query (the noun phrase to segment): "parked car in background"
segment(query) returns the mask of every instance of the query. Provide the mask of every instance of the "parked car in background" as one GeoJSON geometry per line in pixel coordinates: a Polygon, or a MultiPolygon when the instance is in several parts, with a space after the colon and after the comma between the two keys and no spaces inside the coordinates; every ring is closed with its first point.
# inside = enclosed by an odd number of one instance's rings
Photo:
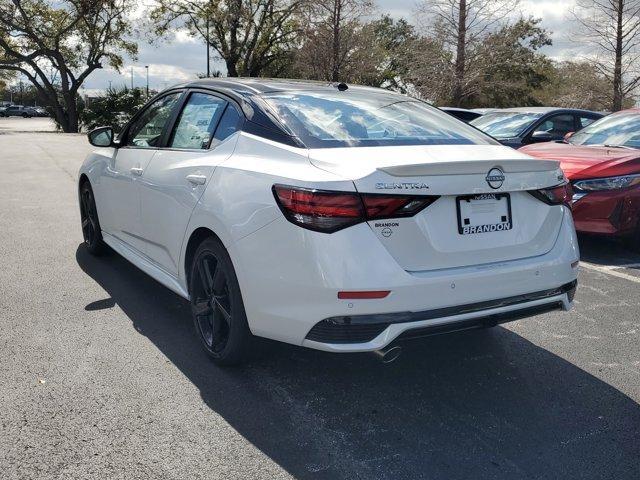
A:
{"type": "Polygon", "coordinates": [[[456,118],[468,123],[482,116],[482,113],[466,109],[451,107],[440,107],[441,110],[456,118]]]}
{"type": "Polygon", "coordinates": [[[112,127],[97,128],[88,135],[95,148],[79,170],[78,183],[83,236],[88,251],[97,255],[106,244],[172,290],[191,301],[194,327],[206,352],[221,365],[240,361],[253,335],[332,352],[363,352],[384,349],[396,339],[484,327],[553,310],[569,310],[575,290],[579,251],[569,209],[570,191],[557,161],[541,161],[504,146],[488,136],[421,101],[381,89],[257,78],[253,79],[203,79],[168,89],[149,102],[129,123],[116,140],[112,127]]]}
{"type": "Polygon", "coordinates": [[[469,123],[487,133],[505,145],[515,148],[534,143],[562,140],[567,133],[575,132],[603,117],[602,113],[584,110],[547,107],[522,107],[496,110],[487,113],[469,123]]]}
{"type": "Polygon", "coordinates": [[[30,109],[30,107],[25,107],[21,105],[11,105],[0,114],[4,117],[10,117],[17,116],[26,118],[33,117],[34,113],[30,109]]]}
{"type": "Polygon", "coordinates": [[[39,117],[48,117],[49,113],[42,107],[27,107],[27,108],[32,115],[32,116],[39,117]]]}
{"type": "Polygon", "coordinates": [[[477,113],[481,114],[479,115],[484,115],[490,112],[496,111],[498,109],[494,108],[474,108],[470,110],[477,113]]]}
{"type": "Polygon", "coordinates": [[[573,212],[576,228],[580,232],[623,237],[635,248],[640,249],[640,110],[635,109],[615,113],[601,119],[569,137],[565,143],[548,143],[523,147],[521,151],[537,158],[559,160],[563,169],[573,186],[573,212]]]}

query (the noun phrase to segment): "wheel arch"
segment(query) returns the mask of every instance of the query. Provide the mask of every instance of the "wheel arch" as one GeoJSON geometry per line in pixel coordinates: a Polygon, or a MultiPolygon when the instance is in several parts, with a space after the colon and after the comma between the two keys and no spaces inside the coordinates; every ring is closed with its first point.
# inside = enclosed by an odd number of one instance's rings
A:
{"type": "Polygon", "coordinates": [[[81,173],[79,177],[78,183],[78,187],[79,189],[83,186],[85,182],[90,182],[88,177],[86,173],[81,173]]]}
{"type": "Polygon", "coordinates": [[[91,185],[91,183],[86,173],[81,173],[79,177],[77,186],[78,190],[78,198],[80,202],[81,196],[81,192],[83,187],[86,183],[90,183],[88,184],[91,185]]]}
{"type": "Polygon", "coordinates": [[[189,292],[190,288],[189,282],[191,271],[193,257],[199,245],[206,239],[212,237],[224,245],[219,236],[212,230],[206,227],[197,227],[191,234],[189,238],[185,249],[183,265],[184,269],[186,290],[189,292]]]}

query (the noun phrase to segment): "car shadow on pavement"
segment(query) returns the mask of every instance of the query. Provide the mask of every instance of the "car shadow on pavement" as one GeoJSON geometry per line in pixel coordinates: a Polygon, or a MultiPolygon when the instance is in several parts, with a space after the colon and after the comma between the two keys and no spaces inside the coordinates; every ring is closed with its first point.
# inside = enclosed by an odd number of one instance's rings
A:
{"type": "Polygon", "coordinates": [[[597,265],[614,266],[640,263],[640,252],[631,250],[621,240],[613,238],[591,235],[579,235],[579,242],[581,257],[581,261],[588,262],[597,265]]]}
{"type": "MultiPolygon", "coordinates": [[[[246,366],[223,370],[212,364],[201,350],[192,329],[189,304],[115,254],[105,259],[91,257],[81,245],[75,254],[79,266],[106,291],[114,303],[127,315],[139,333],[147,337],[197,387],[206,406],[224,418],[235,430],[294,477],[302,479],[375,479],[432,478],[436,479],[527,478],[631,478],[638,473],[640,406],[621,392],[569,362],[504,328],[437,337],[405,344],[405,352],[396,362],[385,366],[368,355],[333,355],[272,342],[260,342],[255,358],[246,366]]],[[[101,294],[98,305],[111,305],[101,294]]]]}

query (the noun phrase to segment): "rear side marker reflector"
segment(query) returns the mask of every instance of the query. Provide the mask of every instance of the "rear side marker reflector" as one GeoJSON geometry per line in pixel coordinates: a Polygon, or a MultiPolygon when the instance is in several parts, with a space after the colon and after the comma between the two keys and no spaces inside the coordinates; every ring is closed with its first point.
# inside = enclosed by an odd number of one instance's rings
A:
{"type": "Polygon", "coordinates": [[[307,229],[327,233],[331,233],[353,225],[371,220],[407,217],[413,216],[437,200],[438,196],[394,195],[331,191],[311,189],[282,185],[274,185],[272,189],[276,202],[285,216],[290,222],[307,229]]]}
{"type": "Polygon", "coordinates": [[[390,293],[390,291],[342,291],[338,292],[338,299],[379,299],[386,298],[390,293]]]}

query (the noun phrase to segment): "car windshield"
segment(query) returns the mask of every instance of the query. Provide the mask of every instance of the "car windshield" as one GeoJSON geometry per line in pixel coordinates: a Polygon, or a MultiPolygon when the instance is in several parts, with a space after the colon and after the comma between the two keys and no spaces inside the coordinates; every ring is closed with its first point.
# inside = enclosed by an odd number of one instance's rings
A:
{"type": "Polygon", "coordinates": [[[353,91],[319,92],[310,91],[306,92],[281,92],[262,96],[292,134],[297,137],[309,148],[402,145],[454,145],[497,144],[494,140],[433,107],[421,102],[395,94],[375,93],[368,91],[353,91]]]}
{"type": "Polygon", "coordinates": [[[524,112],[495,112],[489,113],[470,122],[470,124],[496,138],[511,138],[519,136],[533,122],[541,117],[542,113],[524,112]]]}
{"type": "Polygon", "coordinates": [[[622,112],[605,117],[595,122],[576,133],[569,140],[570,144],[579,145],[605,146],[619,147],[640,148],[640,114],[637,112],[622,112]]]}

